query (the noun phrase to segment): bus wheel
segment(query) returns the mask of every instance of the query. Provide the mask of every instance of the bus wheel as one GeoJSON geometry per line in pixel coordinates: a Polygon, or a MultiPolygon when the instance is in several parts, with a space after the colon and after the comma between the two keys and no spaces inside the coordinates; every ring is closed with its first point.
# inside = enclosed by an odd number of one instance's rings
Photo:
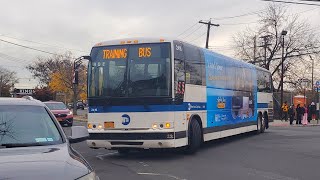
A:
{"type": "Polygon", "coordinates": [[[130,149],[119,149],[117,150],[120,155],[128,155],[130,153],[130,149]]]}
{"type": "Polygon", "coordinates": [[[200,125],[197,120],[192,119],[189,130],[189,144],[186,150],[186,151],[188,154],[192,154],[196,152],[199,148],[201,146],[202,140],[201,128],[200,125]]]}
{"type": "Polygon", "coordinates": [[[265,129],[268,129],[269,127],[269,120],[268,115],[265,111],[264,116],[265,129]]]}
{"type": "Polygon", "coordinates": [[[264,132],[265,130],[265,119],[262,114],[260,114],[258,115],[257,130],[258,135],[259,134],[264,132]]]}

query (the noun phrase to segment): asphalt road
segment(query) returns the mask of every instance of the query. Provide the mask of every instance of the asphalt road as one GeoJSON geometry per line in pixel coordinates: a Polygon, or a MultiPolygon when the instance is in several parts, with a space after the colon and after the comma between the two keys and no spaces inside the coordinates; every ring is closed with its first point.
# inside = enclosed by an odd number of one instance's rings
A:
{"type": "MultiPolygon", "coordinates": [[[[73,147],[84,156],[95,169],[101,180],[107,179],[154,180],[166,179],[171,180],[210,180],[215,179],[220,180],[299,180],[311,180],[320,179],[320,126],[316,127],[271,127],[266,133],[259,135],[252,133],[210,142],[205,144],[199,152],[193,155],[186,155],[178,151],[148,151],[134,152],[126,156],[121,156],[116,152],[103,149],[96,150],[88,148],[85,142],[74,144],[73,147]]],[[[64,128],[67,133],[70,133],[70,128],[64,128]]]]}

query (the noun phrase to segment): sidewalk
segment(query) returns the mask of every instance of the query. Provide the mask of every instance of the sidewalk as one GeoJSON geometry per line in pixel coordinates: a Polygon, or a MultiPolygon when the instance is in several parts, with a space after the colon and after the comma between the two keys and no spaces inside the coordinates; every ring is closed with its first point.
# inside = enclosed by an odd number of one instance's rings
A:
{"type": "Polygon", "coordinates": [[[269,125],[272,127],[290,127],[288,126],[297,127],[305,127],[316,126],[320,126],[320,121],[319,119],[319,124],[317,124],[317,120],[313,121],[312,121],[305,126],[301,125],[296,125],[296,123],[295,125],[296,121],[293,122],[293,125],[290,125],[289,119],[287,122],[279,120],[274,120],[272,123],[271,121],[269,125]]]}

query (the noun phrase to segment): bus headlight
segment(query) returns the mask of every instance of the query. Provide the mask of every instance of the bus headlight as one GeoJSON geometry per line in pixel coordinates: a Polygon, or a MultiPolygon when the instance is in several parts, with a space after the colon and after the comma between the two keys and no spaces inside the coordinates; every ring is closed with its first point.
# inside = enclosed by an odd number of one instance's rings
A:
{"type": "Polygon", "coordinates": [[[97,129],[99,130],[103,129],[103,126],[100,124],[99,123],[97,129]]]}
{"type": "Polygon", "coordinates": [[[157,124],[153,124],[152,127],[152,129],[157,129],[158,128],[157,124]]]}

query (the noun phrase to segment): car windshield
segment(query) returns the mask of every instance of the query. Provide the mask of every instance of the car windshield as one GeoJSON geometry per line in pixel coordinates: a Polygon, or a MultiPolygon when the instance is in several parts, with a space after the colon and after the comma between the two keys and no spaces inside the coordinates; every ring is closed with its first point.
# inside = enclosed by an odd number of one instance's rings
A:
{"type": "Polygon", "coordinates": [[[51,110],[62,110],[67,109],[66,105],[65,104],[61,102],[62,103],[45,103],[46,106],[51,110]]]}
{"type": "Polygon", "coordinates": [[[44,107],[38,106],[8,106],[0,105],[0,146],[5,147],[19,147],[58,144],[63,143],[62,138],[53,120],[44,107]]]}

